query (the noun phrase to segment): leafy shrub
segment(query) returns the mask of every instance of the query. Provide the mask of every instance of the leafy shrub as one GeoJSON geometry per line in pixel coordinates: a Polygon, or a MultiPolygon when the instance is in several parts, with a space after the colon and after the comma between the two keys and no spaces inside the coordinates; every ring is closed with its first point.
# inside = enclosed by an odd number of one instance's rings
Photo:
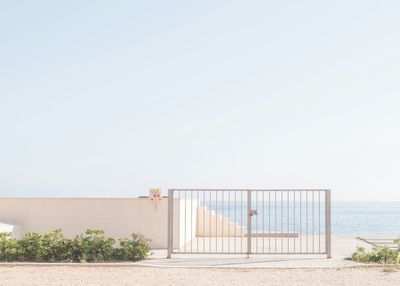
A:
{"type": "Polygon", "coordinates": [[[0,261],[6,262],[19,261],[50,262],[66,261],[81,262],[98,262],[118,260],[129,261],[135,261],[146,258],[150,250],[149,241],[140,234],[132,234],[131,238],[117,241],[114,239],[105,237],[105,233],[103,230],[87,229],[84,234],[81,234],[72,239],[66,239],[59,229],[47,233],[43,235],[36,233],[29,233],[19,240],[13,239],[9,233],[0,233],[0,261]]]}
{"type": "Polygon", "coordinates": [[[39,254],[41,260],[54,262],[59,261],[63,261],[68,260],[69,256],[68,253],[71,244],[71,240],[65,238],[60,229],[58,229],[47,233],[43,235],[42,240],[41,246],[39,254]]]}
{"type": "Polygon", "coordinates": [[[103,230],[99,230],[87,229],[85,233],[77,236],[71,241],[70,250],[70,254],[71,259],[75,262],[97,262],[109,260],[113,257],[115,240],[111,238],[105,238],[103,230]]]}
{"type": "Polygon", "coordinates": [[[129,261],[134,261],[141,260],[147,257],[150,250],[149,241],[143,235],[137,234],[132,234],[130,239],[119,240],[120,247],[116,249],[115,255],[118,260],[129,261]]]}
{"type": "Polygon", "coordinates": [[[11,237],[10,233],[0,233],[0,261],[6,261],[4,262],[20,260],[17,258],[21,257],[21,252],[22,252],[19,244],[17,240],[11,238],[11,237]]]}
{"type": "Polygon", "coordinates": [[[353,261],[361,262],[366,263],[380,263],[385,265],[390,264],[400,264],[400,240],[395,240],[399,247],[396,249],[391,249],[387,247],[375,247],[370,251],[366,251],[365,247],[358,247],[356,251],[352,255],[351,257],[353,261]]]}
{"type": "Polygon", "coordinates": [[[18,242],[21,252],[19,259],[24,261],[42,261],[41,253],[42,237],[40,234],[36,233],[28,233],[20,240],[18,242]]]}

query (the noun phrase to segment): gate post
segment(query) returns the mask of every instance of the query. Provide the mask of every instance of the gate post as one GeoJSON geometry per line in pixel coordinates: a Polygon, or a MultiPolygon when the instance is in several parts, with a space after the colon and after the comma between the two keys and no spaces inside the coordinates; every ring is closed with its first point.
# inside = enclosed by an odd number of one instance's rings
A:
{"type": "Polygon", "coordinates": [[[252,238],[251,233],[251,195],[251,190],[247,190],[247,258],[249,258],[251,253],[251,242],[252,238]]]}
{"type": "Polygon", "coordinates": [[[325,194],[325,246],[327,257],[327,258],[331,258],[331,191],[326,189],[325,194]]]}
{"type": "Polygon", "coordinates": [[[173,246],[173,201],[173,191],[174,190],[170,189],[168,191],[168,235],[167,233],[168,239],[167,243],[168,249],[168,251],[167,258],[170,259],[172,254],[173,246]]]}

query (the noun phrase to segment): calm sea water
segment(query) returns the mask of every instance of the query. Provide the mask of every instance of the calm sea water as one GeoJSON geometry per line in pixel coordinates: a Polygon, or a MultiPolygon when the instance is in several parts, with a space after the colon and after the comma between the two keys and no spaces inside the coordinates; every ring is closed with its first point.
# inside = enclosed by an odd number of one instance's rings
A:
{"type": "MultiPolygon", "coordinates": [[[[377,235],[381,234],[390,235],[400,235],[400,202],[332,202],[332,233],[336,235],[377,235]]],[[[288,207],[284,204],[277,203],[276,207],[273,203],[268,209],[268,202],[260,203],[257,205],[253,205],[252,209],[258,209],[259,215],[253,217],[252,224],[253,231],[265,231],[292,232],[315,233],[324,232],[324,205],[316,203],[313,209],[309,204],[308,207],[302,205],[301,209],[297,206],[293,211],[293,206],[288,207]],[[302,222],[299,221],[300,211],[302,214],[302,222]],[[270,209],[271,213],[267,214],[270,209]],[[307,213],[307,219],[305,219],[307,213]]],[[[229,220],[235,222],[239,225],[246,226],[246,202],[244,202],[241,209],[240,204],[231,203],[230,206],[224,204],[223,211],[220,201],[216,206],[214,202],[210,203],[204,202],[208,208],[217,212],[225,217],[229,217],[229,220]]]]}
{"type": "Polygon", "coordinates": [[[333,234],[379,234],[400,235],[400,202],[339,202],[332,202],[332,230],[333,234]]]}

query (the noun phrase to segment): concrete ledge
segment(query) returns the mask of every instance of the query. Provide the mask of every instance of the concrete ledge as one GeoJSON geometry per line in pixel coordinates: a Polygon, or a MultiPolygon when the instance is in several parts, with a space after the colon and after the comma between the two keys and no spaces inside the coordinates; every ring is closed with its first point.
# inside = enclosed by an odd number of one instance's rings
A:
{"type": "MultiPolygon", "coordinates": [[[[258,232],[260,233],[252,233],[251,236],[254,237],[260,237],[283,238],[298,238],[299,236],[299,234],[297,233],[262,233],[258,232]]],[[[248,235],[246,234],[245,236],[247,237],[248,235]]]]}

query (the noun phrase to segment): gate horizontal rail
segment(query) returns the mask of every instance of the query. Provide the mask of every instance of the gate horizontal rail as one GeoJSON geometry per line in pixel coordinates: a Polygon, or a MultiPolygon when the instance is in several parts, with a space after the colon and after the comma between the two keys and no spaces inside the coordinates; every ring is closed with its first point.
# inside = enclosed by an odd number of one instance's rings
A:
{"type": "Polygon", "coordinates": [[[170,189],[168,195],[168,258],[173,254],[316,254],[326,254],[329,259],[331,255],[331,190],[319,189],[170,189]]]}

